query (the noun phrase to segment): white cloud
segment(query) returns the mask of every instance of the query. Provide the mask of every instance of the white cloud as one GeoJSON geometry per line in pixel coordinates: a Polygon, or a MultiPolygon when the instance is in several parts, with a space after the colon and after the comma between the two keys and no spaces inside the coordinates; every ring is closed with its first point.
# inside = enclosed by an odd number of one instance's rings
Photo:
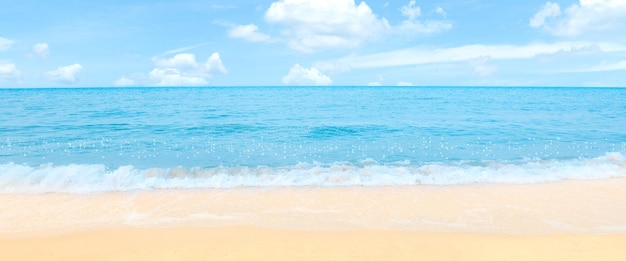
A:
{"type": "Polygon", "coordinates": [[[488,65],[489,57],[479,57],[481,58],[472,59],[468,61],[468,62],[472,68],[473,72],[474,75],[482,77],[487,77],[492,75],[497,71],[496,67],[489,64],[488,65]]]}
{"type": "Polygon", "coordinates": [[[4,38],[0,37],[0,51],[4,51],[9,49],[15,42],[11,40],[4,38]]]}
{"type": "Polygon", "coordinates": [[[625,70],[626,72],[626,60],[622,60],[622,61],[614,63],[604,64],[587,68],[580,70],[576,70],[572,72],[597,72],[610,71],[625,70]]]}
{"type": "MultiPolygon", "coordinates": [[[[430,34],[450,30],[453,26],[451,22],[447,21],[435,20],[431,20],[421,21],[418,19],[421,15],[421,8],[418,6],[416,6],[416,1],[412,0],[406,5],[401,8],[401,15],[407,17],[407,19],[403,21],[401,25],[398,27],[401,33],[407,33],[430,34]]],[[[446,15],[445,11],[440,7],[434,11],[444,16],[446,15]]]]}
{"type": "MultiPolygon", "coordinates": [[[[258,32],[258,27],[254,24],[234,26],[229,32],[229,36],[241,38],[257,42],[282,39],[286,39],[289,47],[302,52],[309,53],[327,49],[340,48],[355,48],[360,46],[365,42],[394,33],[411,36],[437,33],[449,30],[453,27],[453,22],[444,20],[420,19],[422,12],[421,7],[416,5],[416,1],[412,0],[398,10],[407,19],[398,24],[391,26],[385,18],[378,17],[364,1],[360,1],[358,5],[352,0],[279,0],[272,3],[265,13],[266,22],[283,26],[282,37],[274,37],[258,32]]],[[[432,11],[446,18],[447,14],[443,8],[438,7],[432,11]]]]}
{"type": "Polygon", "coordinates": [[[556,52],[552,53],[548,53],[536,55],[535,57],[539,62],[544,63],[551,63],[560,60],[566,60],[571,59],[577,57],[581,57],[585,56],[590,57],[598,57],[602,56],[604,52],[599,46],[595,45],[591,45],[578,48],[573,48],[565,50],[560,50],[556,52]]]}
{"type": "Polygon", "coordinates": [[[332,84],[331,78],[324,74],[316,68],[313,67],[309,69],[301,67],[299,64],[295,64],[290,70],[288,74],[282,78],[282,82],[287,85],[328,85],[332,84]]]}
{"type": "Polygon", "coordinates": [[[373,68],[430,64],[438,64],[458,62],[466,62],[473,59],[484,57],[489,57],[493,60],[528,59],[533,58],[539,55],[552,54],[562,51],[568,51],[585,48],[593,47],[600,51],[604,52],[625,51],[626,46],[613,45],[609,44],[596,44],[585,42],[560,42],[549,44],[509,45],[466,45],[457,47],[436,49],[418,48],[411,48],[387,52],[376,53],[358,56],[349,56],[335,60],[314,64],[318,68],[323,68],[326,70],[333,70],[333,68],[349,68],[353,69],[362,68],[373,68]]]}
{"type": "Polygon", "coordinates": [[[124,76],[113,82],[115,86],[132,86],[139,85],[162,86],[194,86],[207,85],[209,80],[217,73],[225,74],[227,71],[220,57],[219,53],[215,52],[204,62],[197,62],[195,54],[189,53],[179,53],[170,58],[154,57],[153,61],[155,68],[150,71],[148,75],[140,74],[136,74],[129,76],[124,76]]]}
{"type": "Polygon", "coordinates": [[[34,55],[41,58],[47,58],[49,54],[49,47],[47,43],[38,43],[33,46],[32,49],[34,55]]]}
{"type": "Polygon", "coordinates": [[[174,68],[186,70],[191,69],[195,69],[199,67],[199,65],[196,60],[195,55],[190,53],[181,53],[174,56],[168,59],[162,58],[153,58],[153,62],[157,67],[166,68],[174,68]]]}
{"type": "Polygon", "coordinates": [[[558,36],[574,36],[583,34],[589,32],[594,32],[604,30],[609,30],[621,28],[626,22],[626,0],[580,0],[578,4],[574,4],[567,8],[562,13],[560,6],[556,3],[547,2],[542,9],[531,18],[529,25],[532,27],[542,27],[549,32],[558,36]]]}
{"type": "Polygon", "coordinates": [[[436,11],[435,12],[445,18],[447,17],[447,12],[441,7],[437,7],[436,11]]]}
{"type": "Polygon", "coordinates": [[[258,31],[258,26],[254,24],[249,24],[247,25],[237,25],[231,28],[228,32],[229,37],[234,38],[242,38],[248,41],[253,42],[264,42],[272,40],[269,35],[262,33],[258,31]]]}
{"type": "Polygon", "coordinates": [[[197,62],[194,54],[188,53],[180,53],[170,58],[153,58],[153,62],[157,68],[166,69],[175,69],[183,73],[204,78],[210,78],[214,72],[226,73],[227,71],[222,62],[219,53],[214,53],[203,63],[197,62]]]}
{"type": "Polygon", "coordinates": [[[170,55],[184,52],[199,48],[205,46],[210,45],[210,43],[201,43],[199,44],[191,45],[169,50],[161,54],[160,57],[166,56],[170,55]]]}
{"type": "Polygon", "coordinates": [[[288,39],[288,47],[304,52],[312,52],[325,49],[336,48],[350,48],[359,46],[364,41],[377,38],[388,31],[390,27],[386,19],[377,17],[365,2],[360,2],[357,6],[353,0],[280,0],[271,4],[265,14],[265,20],[270,23],[279,24],[285,27],[283,33],[288,39]]]}
{"type": "Polygon", "coordinates": [[[12,80],[19,81],[21,77],[21,73],[18,69],[16,65],[12,63],[0,63],[0,80],[12,80]]]}
{"type": "Polygon", "coordinates": [[[180,71],[175,68],[154,68],[149,74],[149,78],[154,81],[156,85],[161,86],[199,86],[208,84],[207,80],[201,77],[197,76],[192,76],[180,71]]]}
{"type": "Polygon", "coordinates": [[[445,21],[436,21],[430,20],[422,22],[423,21],[417,21],[405,20],[399,27],[402,33],[408,33],[431,34],[449,30],[453,27],[452,23],[445,21]]]}
{"type": "Polygon", "coordinates": [[[396,86],[414,86],[414,84],[410,82],[406,81],[400,81],[396,83],[396,86]]]}
{"type": "Polygon", "coordinates": [[[50,80],[70,84],[77,81],[76,75],[81,71],[83,67],[79,64],[75,64],[71,65],[58,67],[56,70],[46,72],[44,75],[48,80],[50,80]]]}
{"type": "Polygon", "coordinates": [[[122,76],[122,77],[115,81],[114,82],[113,84],[116,86],[133,86],[137,84],[137,81],[131,77],[122,76]]]}
{"type": "Polygon", "coordinates": [[[416,3],[416,1],[415,0],[411,0],[407,5],[402,7],[401,10],[402,15],[408,17],[409,20],[414,20],[421,16],[421,9],[420,7],[415,5],[416,3]]]}
{"type": "Polygon", "coordinates": [[[543,26],[545,23],[546,18],[556,17],[562,14],[561,13],[560,7],[557,3],[547,2],[540,11],[535,14],[530,20],[529,25],[534,28],[543,26]]]}
{"type": "Polygon", "coordinates": [[[219,72],[223,74],[227,73],[227,71],[220,57],[219,53],[216,52],[211,55],[207,61],[205,65],[206,70],[209,72],[215,72],[215,71],[219,72]]]}

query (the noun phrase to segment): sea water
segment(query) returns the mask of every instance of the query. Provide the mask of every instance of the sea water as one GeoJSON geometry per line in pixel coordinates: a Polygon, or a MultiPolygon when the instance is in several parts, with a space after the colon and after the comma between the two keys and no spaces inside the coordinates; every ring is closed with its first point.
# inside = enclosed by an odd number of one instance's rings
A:
{"type": "Polygon", "coordinates": [[[86,193],[163,189],[299,186],[398,186],[427,184],[442,185],[481,183],[529,183],[552,182],[571,179],[597,179],[626,176],[626,88],[382,87],[221,87],[187,88],[164,88],[0,89],[0,193],[32,193],[55,192],[86,193]]]}

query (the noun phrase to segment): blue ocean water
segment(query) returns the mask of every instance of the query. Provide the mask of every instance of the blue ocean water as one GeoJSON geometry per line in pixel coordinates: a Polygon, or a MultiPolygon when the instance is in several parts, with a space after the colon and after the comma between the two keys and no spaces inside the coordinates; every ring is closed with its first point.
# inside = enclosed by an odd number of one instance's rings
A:
{"type": "Polygon", "coordinates": [[[377,186],[422,184],[521,183],[626,176],[626,88],[541,88],[413,87],[209,87],[205,88],[86,88],[64,89],[0,89],[0,192],[89,192],[165,188],[198,188],[258,186],[377,186]]]}

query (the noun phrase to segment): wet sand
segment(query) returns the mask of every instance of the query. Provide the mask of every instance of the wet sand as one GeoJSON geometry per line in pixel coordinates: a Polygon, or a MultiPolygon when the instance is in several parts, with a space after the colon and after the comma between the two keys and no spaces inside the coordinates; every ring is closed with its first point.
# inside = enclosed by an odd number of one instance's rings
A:
{"type": "Polygon", "coordinates": [[[30,195],[20,194],[0,195],[0,256],[4,260],[161,260],[352,260],[356,259],[431,260],[587,260],[593,258],[600,260],[626,260],[626,178],[523,185],[480,185],[446,186],[302,188],[243,188],[224,190],[179,190],[107,193],[83,195],[54,193],[30,195]]]}

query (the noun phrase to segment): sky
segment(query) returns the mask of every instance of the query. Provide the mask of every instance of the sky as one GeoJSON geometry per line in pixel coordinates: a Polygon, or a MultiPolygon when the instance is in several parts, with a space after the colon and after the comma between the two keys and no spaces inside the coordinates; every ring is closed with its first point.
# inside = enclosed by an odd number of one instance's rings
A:
{"type": "Polygon", "coordinates": [[[401,1],[305,0],[179,0],[173,1],[135,0],[81,1],[0,0],[0,87],[11,88],[52,87],[165,86],[280,86],[284,85],[465,86],[626,86],[626,0],[565,0],[555,1],[533,0],[405,0],[401,1]]]}

